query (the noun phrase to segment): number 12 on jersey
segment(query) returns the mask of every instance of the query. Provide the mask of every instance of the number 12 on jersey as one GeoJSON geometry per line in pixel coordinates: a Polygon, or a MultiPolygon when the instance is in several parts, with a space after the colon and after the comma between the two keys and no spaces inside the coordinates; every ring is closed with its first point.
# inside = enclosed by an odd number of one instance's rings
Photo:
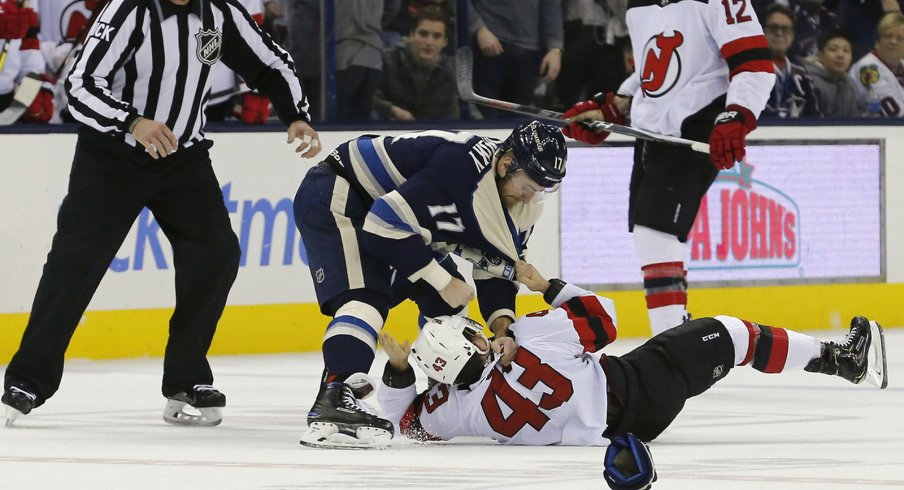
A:
{"type": "Polygon", "coordinates": [[[722,0],[722,4],[724,8],[726,17],[726,22],[730,25],[746,22],[752,20],[752,18],[744,13],[747,7],[747,0],[722,0]],[[733,14],[732,10],[732,5],[740,5],[736,14],[733,14]]]}

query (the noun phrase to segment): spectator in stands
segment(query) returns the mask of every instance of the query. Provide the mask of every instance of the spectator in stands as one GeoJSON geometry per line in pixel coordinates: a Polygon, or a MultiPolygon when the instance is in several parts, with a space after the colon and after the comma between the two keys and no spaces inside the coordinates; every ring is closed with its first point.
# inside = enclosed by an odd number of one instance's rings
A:
{"type": "Polygon", "coordinates": [[[762,114],[765,117],[796,118],[803,116],[820,116],[817,96],[810,76],[802,66],[792,63],[786,55],[794,39],[794,17],[792,11],[786,6],[776,3],[768,6],[764,20],[764,30],[775,67],[776,82],[769,100],[762,114]]]}
{"type": "Polygon", "coordinates": [[[442,61],[442,52],[448,41],[448,20],[441,7],[429,6],[418,11],[415,23],[407,39],[395,47],[384,52],[382,80],[375,94],[374,107],[381,117],[394,120],[410,121],[420,119],[456,119],[459,115],[454,74],[442,61]]]}
{"type": "Polygon", "coordinates": [[[861,58],[851,67],[850,75],[855,81],[859,91],[866,98],[868,111],[872,116],[904,117],[904,66],[902,59],[904,52],[904,16],[900,13],[892,13],[884,16],[878,23],[878,39],[875,45],[875,50],[861,58]]]}
{"type": "Polygon", "coordinates": [[[616,92],[622,82],[628,75],[625,71],[623,47],[627,39],[627,27],[625,23],[627,0],[612,0],[604,2],[593,0],[563,0],[564,28],[564,49],[561,72],[556,81],[556,101],[553,106],[567,108],[600,92],[616,92]]]}
{"type": "Polygon", "coordinates": [[[866,114],[866,99],[859,91],[854,80],[847,74],[852,62],[852,45],[844,32],[836,30],[822,35],[818,40],[817,45],[818,53],[814,56],[808,57],[804,62],[806,68],[811,77],[818,96],[819,106],[823,116],[833,118],[845,118],[860,117],[866,114]]]}
{"type": "MultiPolygon", "coordinates": [[[[470,33],[474,38],[475,48],[475,90],[479,95],[525,104],[530,104],[540,76],[547,82],[553,82],[560,72],[563,43],[563,27],[561,0],[469,0],[468,20],[470,33]]],[[[510,114],[490,109],[481,109],[487,117],[510,117],[510,114]]]]}
{"type": "Polygon", "coordinates": [[[853,57],[856,61],[873,49],[877,41],[877,24],[885,14],[901,12],[900,0],[839,0],[836,10],[841,27],[851,38],[853,49],[853,57]]]}
{"type": "Polygon", "coordinates": [[[819,38],[824,34],[838,30],[839,25],[836,15],[825,6],[825,0],[798,0],[792,3],[792,11],[795,17],[795,34],[793,44],[789,51],[789,58],[796,63],[802,63],[805,58],[816,55],[819,50],[817,46],[819,38]]]}
{"type": "Polygon", "coordinates": [[[390,20],[400,7],[400,0],[343,0],[337,7],[335,16],[337,109],[337,118],[341,120],[370,119],[373,106],[374,93],[380,80],[383,44],[381,33],[384,19],[390,20]]]}

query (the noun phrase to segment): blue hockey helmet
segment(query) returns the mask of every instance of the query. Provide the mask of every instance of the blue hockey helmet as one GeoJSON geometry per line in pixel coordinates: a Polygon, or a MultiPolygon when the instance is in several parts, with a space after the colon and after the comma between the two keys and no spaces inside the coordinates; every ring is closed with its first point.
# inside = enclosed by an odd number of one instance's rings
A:
{"type": "Polygon", "coordinates": [[[503,141],[501,149],[503,153],[512,150],[514,162],[508,171],[524,170],[531,179],[546,189],[556,189],[566,175],[565,165],[567,158],[567,148],[564,137],[558,128],[535,120],[516,127],[508,138],[503,141]]]}

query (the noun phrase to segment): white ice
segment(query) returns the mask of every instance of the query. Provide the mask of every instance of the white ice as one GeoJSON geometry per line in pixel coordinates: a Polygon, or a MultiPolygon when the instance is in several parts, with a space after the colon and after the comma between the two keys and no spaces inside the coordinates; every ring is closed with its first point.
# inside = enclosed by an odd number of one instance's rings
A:
{"type": "MultiPolygon", "coordinates": [[[[164,401],[159,392],[162,360],[68,361],[61,389],[47,404],[17,421],[15,428],[0,429],[0,489],[273,489],[374,488],[553,489],[606,488],[601,477],[604,448],[556,447],[508,447],[478,438],[420,445],[400,438],[389,449],[368,451],[310,449],[298,444],[321,371],[320,353],[282,355],[211,357],[217,385],[229,398],[222,425],[214,428],[171,427],[160,420],[164,401]]],[[[887,390],[851,384],[839,378],[800,372],[769,376],[749,368],[738,368],[712,389],[689,402],[672,427],[650,446],[660,475],[654,489],[801,489],[904,488],[904,392],[899,381],[904,378],[904,329],[888,329],[887,335],[890,384],[887,390]]],[[[637,341],[618,341],[606,351],[619,354],[636,345],[637,341]]],[[[815,332],[822,339],[839,337],[844,331],[815,332]]],[[[375,362],[372,375],[380,375],[385,356],[375,362]]]]}

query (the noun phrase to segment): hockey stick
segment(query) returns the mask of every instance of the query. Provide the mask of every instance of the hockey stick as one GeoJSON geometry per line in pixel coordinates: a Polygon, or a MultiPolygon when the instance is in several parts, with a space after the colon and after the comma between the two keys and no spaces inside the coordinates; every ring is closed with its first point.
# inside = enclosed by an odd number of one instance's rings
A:
{"type": "MultiPolygon", "coordinates": [[[[463,100],[508,111],[566,124],[562,113],[526,105],[484,97],[475,93],[473,87],[473,57],[469,47],[461,47],[456,54],[456,78],[460,96],[463,100]]],[[[651,141],[687,146],[695,151],[709,154],[709,144],[673,136],[664,135],[632,127],[615,124],[600,120],[593,121],[586,121],[587,125],[593,129],[630,136],[651,141]]]]}
{"type": "Polygon", "coordinates": [[[4,111],[0,112],[0,126],[10,125],[16,122],[28,108],[37,96],[41,88],[43,82],[36,74],[28,74],[22,80],[16,90],[11,103],[4,111]]]}

